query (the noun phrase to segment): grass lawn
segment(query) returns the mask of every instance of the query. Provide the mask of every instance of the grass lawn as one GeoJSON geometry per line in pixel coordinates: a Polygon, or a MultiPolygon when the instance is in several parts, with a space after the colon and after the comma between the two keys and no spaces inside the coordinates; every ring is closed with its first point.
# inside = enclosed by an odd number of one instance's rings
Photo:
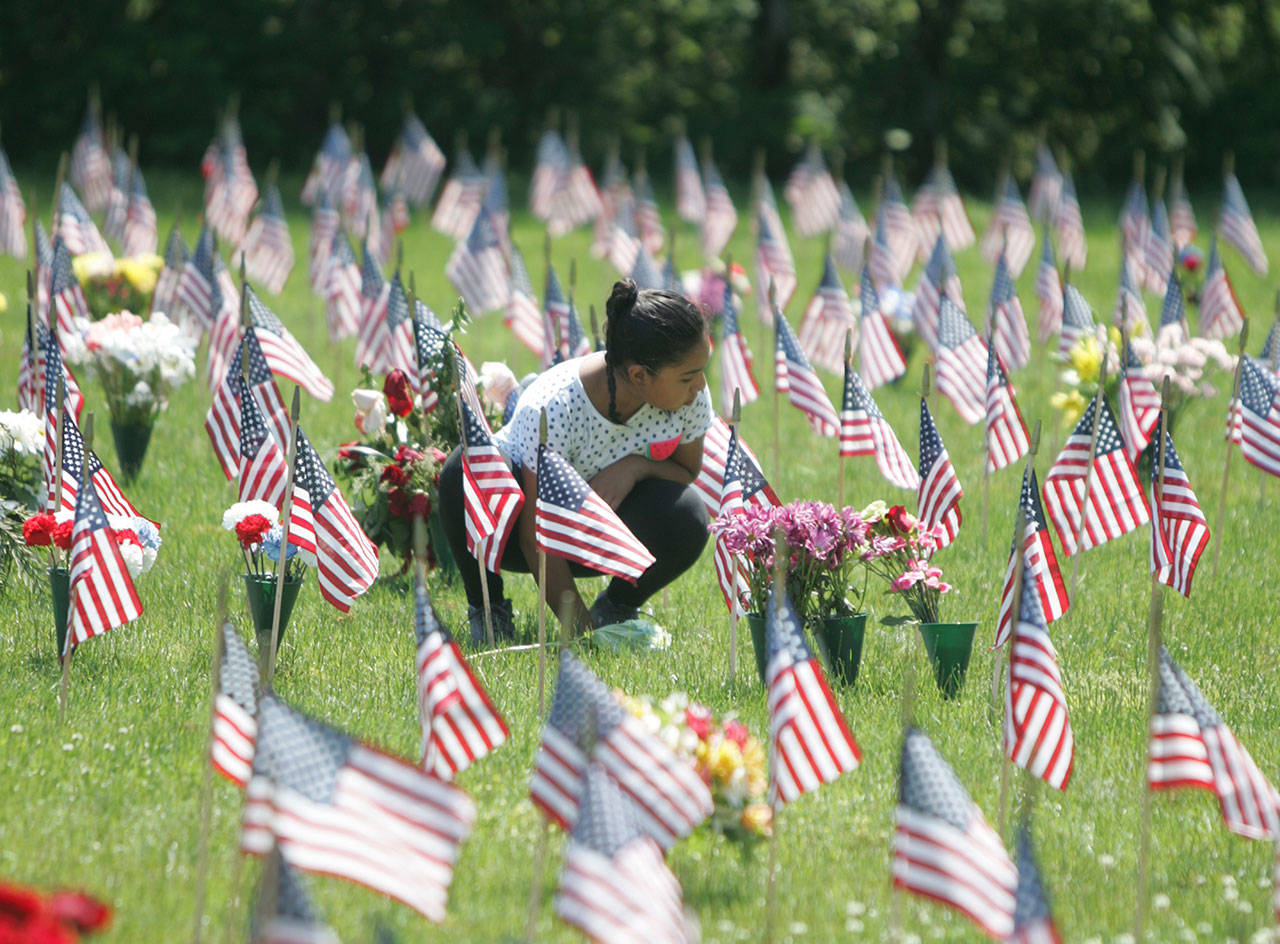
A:
{"type": "MultiPolygon", "coordinates": [[[[128,494],[141,512],[162,522],[164,543],[156,569],[138,580],[145,613],[139,621],[82,647],[73,662],[68,719],[58,719],[58,673],[47,592],[7,591],[0,606],[0,877],[36,885],[84,887],[118,909],[108,942],[164,941],[191,934],[217,594],[229,581],[235,621],[247,631],[234,540],[218,526],[236,486],[224,480],[201,426],[210,396],[202,377],[183,389],[156,427],[143,473],[128,494]]],[[[989,526],[982,541],[982,436],[941,399],[930,404],[966,492],[960,538],[935,558],[959,592],[944,599],[944,618],[980,621],[973,660],[961,699],[945,703],[928,680],[925,655],[910,633],[875,623],[905,609],[874,588],[861,678],[837,696],[865,756],[859,770],[784,809],[778,822],[778,940],[885,939],[893,910],[889,874],[904,682],[917,677],[915,714],[993,824],[998,806],[1001,722],[989,685],[997,655],[989,652],[1019,481],[1015,468],[991,477],[989,526]]],[[[1015,800],[1032,803],[1040,863],[1063,934],[1070,941],[1121,939],[1132,927],[1146,753],[1148,531],[1143,530],[1084,555],[1076,604],[1051,630],[1058,648],[1077,746],[1074,774],[1064,793],[1015,777],[1015,800]]],[[[459,778],[478,806],[478,820],[457,867],[446,925],[435,928],[406,908],[344,881],[313,881],[315,901],[344,941],[371,941],[379,921],[404,941],[498,941],[522,936],[540,819],[526,796],[541,724],[536,705],[537,655],[524,652],[479,658],[475,668],[511,727],[511,742],[459,778]]],[[[1166,593],[1164,632],[1170,650],[1273,780],[1280,775],[1280,641],[1272,583],[1280,557],[1280,486],[1235,457],[1218,570],[1206,550],[1190,600],[1166,593]]],[[[386,577],[343,616],[323,601],[309,577],[283,643],[275,688],[288,703],[403,756],[417,757],[412,596],[405,580],[386,577]]],[[[1151,940],[1243,941],[1272,926],[1272,846],[1228,834],[1210,793],[1186,791],[1156,795],[1152,820],[1151,940]]],[[[652,602],[654,615],[675,637],[670,652],[585,656],[604,681],[638,695],[682,689],[719,712],[736,711],[759,737],[768,734],[764,694],[745,658],[736,686],[727,682],[728,623],[708,550],[693,571],[652,602]]],[[[672,850],[669,860],[708,942],[759,940],[763,931],[767,856],[763,845],[749,855],[712,835],[697,835],[672,850]]],[[[321,303],[306,288],[307,217],[295,203],[296,181],[285,190],[298,263],[282,297],[265,297],[336,384],[331,404],[303,397],[302,425],[327,460],[352,430],[353,343],[327,344],[321,303]]],[[[817,439],[794,409],[782,403],[776,448],[772,393],[745,409],[741,427],[781,497],[836,500],[840,469],[834,442],[817,439]]],[[[258,863],[237,864],[239,793],[220,777],[214,785],[205,940],[243,939],[258,863]]],[[[1219,395],[1187,406],[1174,432],[1184,467],[1214,528],[1221,484],[1230,374],[1218,374],[1219,395]]],[[[1086,205],[1091,262],[1076,280],[1101,321],[1110,319],[1118,279],[1116,201],[1086,205]]],[[[447,315],[454,295],[442,271],[452,244],[417,214],[405,240],[405,263],[427,303],[447,315]]],[[[1031,368],[1013,375],[1025,418],[1046,424],[1037,470],[1042,479],[1065,435],[1048,403],[1058,386],[1056,365],[1038,350],[1031,368]]],[[[602,308],[615,272],[589,253],[589,230],[557,241],[553,258],[563,280],[577,259],[579,306],[602,308]]],[[[0,388],[14,391],[23,329],[23,266],[0,258],[0,288],[10,302],[2,319],[0,388]]],[[[902,925],[912,940],[977,940],[974,925],[935,904],[907,900],[902,925]]],[[[906,381],[877,393],[880,406],[914,457],[922,354],[917,346],[906,381]]],[[[536,366],[492,313],[459,340],[473,361],[506,359],[520,375],[536,366]]],[[[1258,347],[1272,316],[1272,288],[1228,248],[1225,258],[1258,347]]],[[[197,181],[157,175],[151,185],[164,235],[179,206],[188,243],[196,240],[197,181]]],[[[915,497],[888,486],[869,458],[849,461],[844,495],[857,508],[878,497],[914,508],[915,497]]],[[[974,248],[956,257],[970,314],[980,322],[993,272],[974,248]]],[[[821,242],[794,240],[800,287],[787,315],[794,327],[821,273],[821,242]]],[[[547,861],[538,939],[576,940],[550,910],[562,838],[555,833],[547,861]]],[[[541,288],[541,225],[517,211],[513,234],[541,288]]],[[[100,391],[86,379],[87,410],[97,412],[97,448],[108,468],[118,469],[100,391]]],[[[466,628],[462,589],[432,578],[431,590],[446,622],[466,628]]],[[[771,340],[748,301],[743,320],[766,389],[771,340]]],[[[513,574],[506,585],[528,632],[536,625],[534,582],[513,574]]],[[[1280,217],[1258,219],[1269,253],[1280,261],[1280,217]]],[[[695,235],[681,226],[676,251],[685,268],[697,264],[695,235]]],[[[1034,258],[1018,285],[1029,319],[1035,321],[1034,258]]],[[[744,218],[731,247],[735,259],[750,260],[754,246],[744,218]]],[[[991,206],[971,200],[968,210],[980,232],[991,206]]],[[[839,379],[826,375],[827,387],[838,403],[839,379]]],[[[717,360],[707,378],[718,391],[717,360]]],[[[1146,296],[1154,320],[1160,299],[1146,296]]]]}

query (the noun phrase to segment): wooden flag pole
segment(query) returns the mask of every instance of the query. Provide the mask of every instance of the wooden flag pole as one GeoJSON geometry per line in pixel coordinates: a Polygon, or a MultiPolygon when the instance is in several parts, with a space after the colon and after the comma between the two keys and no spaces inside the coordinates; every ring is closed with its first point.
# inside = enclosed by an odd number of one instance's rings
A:
{"type": "MultiPolygon", "coordinates": [[[[1025,576],[1025,554],[1023,550],[1026,531],[1026,516],[1022,509],[1020,496],[1015,528],[1015,565],[1011,604],[1011,620],[1014,630],[997,659],[997,664],[1005,667],[1006,685],[1008,685],[1007,671],[1012,659],[1012,651],[1017,624],[1020,619],[1021,601],[1025,576]]],[[[1001,765],[999,802],[999,833],[1002,838],[1006,835],[1009,785],[1012,762],[1003,744],[1004,734],[1002,724],[1001,765]]],[[[1006,692],[1006,698],[1011,697],[1011,693],[1006,692]]]]}
{"type": "MultiPolygon", "coordinates": [[[[1149,686],[1148,699],[1148,733],[1156,713],[1160,687],[1158,667],[1159,651],[1161,644],[1163,589],[1158,573],[1152,572],[1149,611],[1147,666],[1149,686]]],[[[1145,766],[1142,786],[1143,803],[1134,927],[1134,940],[1142,941],[1146,924],[1151,837],[1152,792],[1146,782],[1145,766]]],[[[1167,376],[1162,385],[1160,410],[1156,429],[1158,447],[1155,452],[1156,467],[1153,477],[1153,541],[1160,538],[1160,506],[1165,475],[1166,401],[1169,382],[1167,376]]]]}
{"type": "MultiPolygon", "coordinates": [[[[988,530],[990,495],[991,461],[991,429],[989,413],[984,424],[984,449],[982,482],[983,502],[980,545],[985,548],[988,530]]],[[[989,330],[987,340],[988,349],[993,341],[993,333],[989,330]]]]}
{"type": "MultiPolygon", "coordinates": [[[[546,553],[540,542],[534,541],[537,545],[538,593],[537,611],[538,615],[538,644],[539,654],[537,691],[539,716],[543,715],[545,707],[546,644],[546,608],[547,604],[546,585],[546,553]]],[[[545,407],[541,412],[539,428],[539,447],[545,446],[547,441],[547,417],[545,407]]]]}
{"type": "Polygon", "coordinates": [[[1081,545],[1092,485],[1093,471],[1096,455],[1101,409],[1104,403],[1104,393],[1107,374],[1107,362],[1105,349],[1100,366],[1098,386],[1093,405],[1094,413],[1084,487],[1083,497],[1074,536],[1073,570],[1069,598],[1069,602],[1073,602],[1077,587],[1080,561],[1083,551],[1081,545]]]}
{"type": "MultiPolygon", "coordinates": [[[[1234,444],[1233,432],[1229,427],[1226,439],[1226,453],[1214,538],[1213,573],[1216,577],[1220,560],[1221,538],[1224,521],[1226,496],[1228,491],[1232,452],[1234,444]]],[[[1239,352],[1233,376],[1233,389],[1228,418],[1231,423],[1236,411],[1240,409],[1239,400],[1240,379],[1245,357],[1249,323],[1246,316],[1241,328],[1239,352]]]]}
{"type": "MultiPolygon", "coordinates": [[[[769,838],[769,853],[767,871],[765,931],[764,944],[773,944],[776,909],[777,846],[781,805],[775,802],[772,808],[772,827],[769,838]]],[[[779,526],[774,529],[774,565],[772,579],[772,591],[774,599],[775,612],[781,607],[786,593],[786,563],[789,558],[785,534],[779,526]]],[[[765,644],[767,666],[768,654],[769,630],[766,619],[765,644]]]]}
{"type": "MultiPolygon", "coordinates": [[[[1278,290],[1275,305],[1275,316],[1271,333],[1272,341],[1270,363],[1270,368],[1273,375],[1280,373],[1280,290],[1278,290]]],[[[1269,476],[1265,474],[1258,477],[1259,483],[1259,507],[1264,506],[1269,476]]]]}
{"type": "MultiPolygon", "coordinates": [[[[844,507],[845,499],[846,458],[842,448],[838,448],[839,470],[838,497],[838,503],[840,507],[844,507]]],[[[846,331],[844,354],[844,368],[846,372],[852,371],[852,329],[846,331]]],[[[842,402],[844,394],[842,390],[842,402]]]]}
{"type": "Polygon", "coordinates": [[[290,413],[290,435],[287,460],[288,474],[283,502],[282,531],[279,557],[276,563],[275,584],[270,646],[268,652],[265,689],[271,689],[279,639],[280,622],[292,516],[291,511],[296,478],[297,437],[300,408],[300,390],[295,386],[290,413]]]}
{"type": "MultiPolygon", "coordinates": [[[[59,412],[58,441],[56,448],[56,484],[54,514],[61,508],[62,474],[65,457],[64,443],[66,416],[64,379],[59,377],[57,395],[59,412]]],[[[69,694],[69,675],[72,651],[71,640],[72,624],[74,613],[70,605],[62,661],[59,706],[59,721],[64,724],[69,694]]],[[[92,449],[93,433],[93,413],[88,413],[82,432],[85,455],[83,469],[88,470],[88,452],[92,449]]],[[[88,477],[83,475],[79,488],[86,488],[89,483],[88,477]]],[[[73,515],[73,541],[74,539],[74,513],[73,515]]]]}
{"type": "MultiPolygon", "coordinates": [[[[491,649],[496,648],[488,583],[488,572],[481,555],[477,555],[476,560],[480,578],[487,645],[491,649]]],[[[462,403],[459,386],[460,380],[455,369],[455,385],[454,396],[459,421],[458,425],[464,462],[468,446],[465,424],[462,420],[462,403]]],[[[421,549],[425,567],[425,555],[426,547],[424,539],[421,549]]],[[[422,520],[419,515],[415,520],[415,536],[417,529],[417,523],[422,520]]],[[[425,538],[425,525],[423,530],[425,538]]]]}
{"type": "MultiPolygon", "coordinates": [[[[908,652],[908,657],[904,660],[905,664],[900,709],[900,722],[904,737],[907,729],[913,726],[914,718],[914,702],[916,694],[916,662],[912,653],[908,652]]],[[[889,940],[900,943],[903,939],[903,918],[904,898],[903,893],[895,881],[892,885],[889,924],[889,940]]],[[[895,851],[891,845],[890,862],[894,857],[895,851]]],[[[908,651],[912,647],[908,635],[908,651]]],[[[924,639],[916,634],[922,645],[924,639]]]]}
{"type": "Polygon", "coordinates": [[[774,482],[780,481],[780,443],[779,439],[781,391],[779,389],[777,370],[777,353],[779,330],[779,320],[783,317],[777,305],[776,285],[774,280],[771,276],[768,289],[768,300],[774,320],[774,358],[775,364],[774,375],[773,448],[773,460],[774,482]]]}
{"type": "MultiPolygon", "coordinates": [[[[729,686],[734,686],[736,682],[738,626],[739,620],[739,601],[737,595],[737,587],[741,572],[741,560],[736,552],[733,556],[733,573],[730,592],[731,603],[730,608],[729,671],[729,686]]],[[[741,388],[735,388],[732,411],[729,420],[731,441],[741,418],[741,388]]]]}
{"type": "MultiPolygon", "coordinates": [[[[1037,419],[1030,438],[1028,455],[1022,479],[1024,486],[1029,480],[1038,452],[1042,429],[1042,421],[1037,419]]],[[[1014,553],[1025,557],[1025,524],[1026,512],[1022,505],[1021,492],[1020,488],[1015,522],[1014,553]]],[[[1001,678],[1004,665],[1004,657],[1000,656],[993,664],[991,687],[992,710],[998,713],[1001,678]]],[[[1021,567],[1025,566],[1025,560],[1015,566],[1021,567]]],[[[1020,598],[1015,600],[1013,605],[1020,605],[1020,598]]]]}
{"type": "Polygon", "coordinates": [[[201,791],[201,824],[198,857],[195,913],[193,933],[193,944],[201,944],[208,864],[209,838],[211,820],[213,728],[217,712],[216,701],[220,686],[220,668],[224,653],[224,626],[228,625],[228,582],[224,572],[218,594],[215,624],[215,635],[210,674],[209,724],[201,791]]]}
{"type": "Polygon", "coordinates": [[[594,303],[590,303],[588,308],[591,334],[592,334],[593,346],[596,351],[605,350],[599,332],[599,325],[596,311],[594,303]]]}

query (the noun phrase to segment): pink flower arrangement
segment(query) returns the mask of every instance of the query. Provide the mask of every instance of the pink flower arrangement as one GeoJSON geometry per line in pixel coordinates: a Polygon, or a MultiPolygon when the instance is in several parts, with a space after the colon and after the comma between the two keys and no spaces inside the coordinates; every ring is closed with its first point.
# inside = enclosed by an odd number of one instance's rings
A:
{"type": "Polygon", "coordinates": [[[885,581],[891,593],[900,594],[909,607],[915,620],[924,623],[939,622],[939,600],[941,595],[951,592],[953,588],[942,580],[942,570],[930,563],[942,533],[940,528],[926,528],[902,506],[886,507],[883,502],[876,502],[860,513],[871,535],[861,555],[869,571],[885,581]]]}

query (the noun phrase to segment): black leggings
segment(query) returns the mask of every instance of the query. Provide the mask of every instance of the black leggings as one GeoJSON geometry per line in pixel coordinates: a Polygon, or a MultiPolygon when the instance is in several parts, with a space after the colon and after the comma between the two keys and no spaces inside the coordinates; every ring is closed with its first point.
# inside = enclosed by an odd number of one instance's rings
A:
{"type": "MultiPolygon", "coordinates": [[[[619,607],[637,607],[692,566],[700,556],[708,538],[708,516],[704,505],[694,488],[663,479],[652,478],[639,481],[618,507],[617,514],[656,559],[635,584],[615,577],[608,586],[608,598],[619,607]]],[[[458,564],[469,604],[482,607],[481,567],[467,548],[460,446],[447,458],[439,477],[439,515],[453,555],[458,564]]],[[[533,572],[520,547],[518,523],[512,530],[501,561],[501,570],[522,573],[533,572]]],[[[502,575],[486,572],[491,601],[503,599],[502,575]]],[[[569,567],[574,577],[601,576],[599,572],[572,562],[569,567]]]]}

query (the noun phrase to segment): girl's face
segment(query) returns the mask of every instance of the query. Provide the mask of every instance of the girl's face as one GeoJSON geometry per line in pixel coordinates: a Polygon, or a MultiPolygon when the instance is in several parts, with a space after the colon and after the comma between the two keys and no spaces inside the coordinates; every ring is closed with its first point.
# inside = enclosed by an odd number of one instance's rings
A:
{"type": "Polygon", "coordinates": [[[657,408],[671,412],[693,404],[706,383],[704,373],[711,356],[710,339],[705,335],[678,360],[664,366],[654,373],[638,365],[633,365],[633,381],[640,387],[646,402],[657,408]]]}

